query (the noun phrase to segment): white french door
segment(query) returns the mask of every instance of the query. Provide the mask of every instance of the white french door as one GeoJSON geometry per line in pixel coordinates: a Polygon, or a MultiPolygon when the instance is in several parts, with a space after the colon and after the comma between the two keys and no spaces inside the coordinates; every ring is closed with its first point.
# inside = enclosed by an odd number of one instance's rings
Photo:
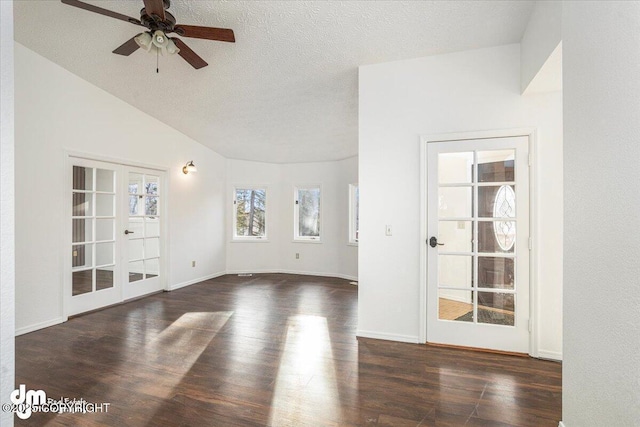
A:
{"type": "Polygon", "coordinates": [[[163,214],[161,210],[164,193],[159,172],[140,168],[126,168],[127,188],[127,203],[124,207],[123,217],[127,219],[124,232],[126,242],[124,250],[126,263],[124,281],[124,299],[133,298],[163,289],[161,277],[161,269],[163,261],[162,252],[163,243],[161,221],[163,214]]]}
{"type": "Polygon", "coordinates": [[[118,244],[116,232],[118,224],[116,215],[121,178],[119,172],[119,166],[108,163],[73,158],[71,168],[71,230],[67,253],[71,253],[70,270],[65,291],[66,297],[66,313],[72,315],[91,310],[121,301],[120,264],[117,257],[117,248],[118,244]]]}
{"type": "Polygon", "coordinates": [[[128,167],[106,162],[70,157],[69,176],[71,200],[69,238],[66,243],[70,257],[64,258],[67,265],[65,277],[65,314],[69,316],[103,307],[159,290],[164,289],[163,258],[164,235],[161,212],[164,175],[162,171],[128,167]]]}
{"type": "Polygon", "coordinates": [[[498,138],[427,143],[427,341],[436,343],[525,353],[529,352],[529,175],[528,159],[529,149],[528,137],[498,138]]]}

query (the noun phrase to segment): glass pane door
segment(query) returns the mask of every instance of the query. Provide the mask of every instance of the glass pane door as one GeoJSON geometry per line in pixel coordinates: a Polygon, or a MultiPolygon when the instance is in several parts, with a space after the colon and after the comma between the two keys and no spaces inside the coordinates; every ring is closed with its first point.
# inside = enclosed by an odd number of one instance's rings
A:
{"type": "Polygon", "coordinates": [[[520,352],[528,352],[528,257],[529,218],[528,197],[528,138],[522,137],[433,143],[429,144],[428,220],[429,239],[428,258],[428,341],[520,352]]]}
{"type": "Polygon", "coordinates": [[[126,239],[127,267],[125,298],[131,298],[162,289],[160,277],[162,262],[161,207],[163,199],[161,184],[161,176],[159,172],[130,167],[128,174],[127,191],[128,195],[127,214],[127,226],[125,232],[126,239]]]}
{"type": "Polygon", "coordinates": [[[118,175],[115,165],[79,159],[73,159],[70,172],[71,212],[70,246],[69,246],[71,269],[68,294],[65,298],[69,307],[68,314],[74,314],[102,307],[118,301],[120,292],[116,279],[117,275],[116,240],[117,179],[118,175]]]}

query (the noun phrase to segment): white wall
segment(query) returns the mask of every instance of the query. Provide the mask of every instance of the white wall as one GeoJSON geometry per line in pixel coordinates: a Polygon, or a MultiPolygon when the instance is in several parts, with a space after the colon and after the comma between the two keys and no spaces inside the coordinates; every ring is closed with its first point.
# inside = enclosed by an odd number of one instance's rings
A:
{"type": "Polygon", "coordinates": [[[65,181],[65,150],[166,167],[169,184],[168,202],[170,211],[168,244],[170,260],[169,286],[178,287],[225,271],[224,203],[225,159],[180,133],[72,74],[21,45],[16,43],[16,163],[19,167],[19,178],[16,182],[16,229],[18,237],[16,244],[16,325],[18,333],[60,322],[63,318],[61,306],[62,294],[64,240],[62,232],[66,220],[64,202],[65,181]],[[184,175],[180,169],[190,159],[198,166],[198,174],[184,175]],[[191,267],[191,260],[196,260],[196,268],[191,267]]]}
{"type": "Polygon", "coordinates": [[[357,183],[358,175],[357,157],[341,161],[294,164],[274,164],[234,160],[227,160],[227,228],[228,232],[227,267],[228,272],[263,272],[272,271],[333,276],[353,279],[357,279],[357,247],[348,245],[348,184],[357,183]],[[267,186],[267,242],[232,241],[233,224],[232,217],[233,190],[235,186],[257,186],[267,186]],[[321,185],[321,243],[302,243],[293,241],[293,186],[316,184],[321,185]],[[300,253],[300,259],[295,258],[296,253],[300,253]]]}
{"type": "Polygon", "coordinates": [[[360,126],[359,159],[361,202],[361,231],[359,253],[359,334],[417,342],[419,338],[419,250],[421,243],[419,228],[419,139],[421,135],[530,127],[537,127],[538,145],[537,160],[540,172],[536,183],[539,193],[538,287],[541,307],[536,326],[540,357],[561,358],[562,336],[562,108],[561,93],[538,94],[525,97],[520,96],[520,59],[519,44],[360,67],[360,126]],[[385,236],[385,224],[393,225],[393,236],[385,236]]]}
{"type": "Polygon", "coordinates": [[[531,16],[522,38],[521,43],[522,54],[521,57],[521,93],[525,92],[548,59],[561,42],[562,36],[562,1],[537,1],[534,6],[531,16]]]}
{"type": "MultiPolygon", "coordinates": [[[[15,324],[15,252],[14,207],[15,203],[14,194],[14,76],[13,1],[0,1],[0,401],[8,404],[10,392],[14,390],[15,372],[15,342],[14,338],[15,324]]],[[[13,413],[3,410],[0,416],[0,425],[4,427],[13,426],[13,413]]]]}
{"type": "Polygon", "coordinates": [[[566,427],[614,426],[640,426],[640,260],[640,229],[637,224],[640,208],[640,85],[638,78],[640,58],[640,2],[565,2],[563,13],[564,95],[565,148],[564,153],[565,177],[564,291],[565,305],[563,383],[563,420],[566,427]]]}

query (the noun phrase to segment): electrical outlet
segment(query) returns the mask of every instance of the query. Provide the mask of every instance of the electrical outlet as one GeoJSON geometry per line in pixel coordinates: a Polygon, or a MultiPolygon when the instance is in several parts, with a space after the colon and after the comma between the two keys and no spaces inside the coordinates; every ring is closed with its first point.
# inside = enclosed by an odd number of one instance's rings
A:
{"type": "Polygon", "coordinates": [[[299,253],[296,253],[295,256],[296,259],[299,259],[300,257],[299,253]]]}
{"type": "Polygon", "coordinates": [[[195,260],[193,261],[192,262],[191,264],[193,268],[194,267],[196,266],[196,261],[195,260]]]}

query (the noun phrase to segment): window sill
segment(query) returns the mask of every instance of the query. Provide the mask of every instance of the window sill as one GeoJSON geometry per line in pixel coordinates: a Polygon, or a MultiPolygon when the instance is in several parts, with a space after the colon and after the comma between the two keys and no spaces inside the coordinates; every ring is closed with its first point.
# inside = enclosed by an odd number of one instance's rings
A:
{"type": "Polygon", "coordinates": [[[232,243],[267,243],[271,242],[269,240],[265,238],[261,239],[253,238],[247,238],[245,239],[233,239],[229,242],[232,243]]]}

